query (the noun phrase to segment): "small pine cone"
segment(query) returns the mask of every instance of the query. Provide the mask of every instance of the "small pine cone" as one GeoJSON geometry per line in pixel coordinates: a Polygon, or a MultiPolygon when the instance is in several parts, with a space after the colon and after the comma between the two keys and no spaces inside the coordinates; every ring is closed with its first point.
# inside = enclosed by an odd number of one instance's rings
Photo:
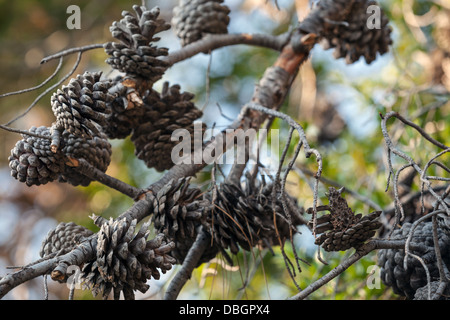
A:
{"type": "Polygon", "coordinates": [[[367,12],[368,7],[373,5],[379,7],[376,1],[366,0],[343,1],[321,0],[315,9],[316,14],[312,14],[302,22],[301,30],[319,35],[322,39],[322,44],[325,49],[331,48],[335,48],[334,57],[339,58],[344,57],[348,64],[354,63],[363,56],[368,64],[375,60],[378,52],[381,55],[387,52],[392,42],[390,35],[392,30],[388,25],[389,20],[381,9],[380,24],[379,28],[368,29],[367,24],[372,21],[372,15],[371,11],[367,12]]]}
{"type": "MultiPolygon", "coordinates": [[[[429,300],[429,290],[428,285],[426,285],[422,287],[418,289],[417,289],[414,295],[414,300],[429,300]]],[[[430,284],[431,299],[433,299],[434,294],[436,294],[440,285],[440,281],[432,281],[430,284]]],[[[439,300],[450,300],[450,287],[447,282],[446,287],[438,299],[439,300]]]]}
{"type": "Polygon", "coordinates": [[[53,128],[60,132],[67,131],[77,136],[84,137],[92,137],[100,134],[100,128],[105,126],[105,115],[109,112],[107,105],[114,97],[107,92],[112,83],[105,81],[100,81],[101,73],[94,73],[86,72],[83,75],[79,75],[75,78],[71,79],[68,85],[64,86],[51,96],[52,111],[56,117],[56,121],[53,128]]]}
{"type": "Polygon", "coordinates": [[[159,98],[153,94],[149,95],[146,108],[146,112],[140,125],[132,133],[131,140],[134,144],[135,148],[135,153],[138,158],[144,161],[149,168],[154,168],[158,171],[163,171],[171,168],[174,164],[172,157],[172,150],[180,141],[171,141],[171,137],[173,132],[178,129],[186,129],[190,134],[192,151],[195,144],[194,138],[197,136],[203,137],[203,132],[206,128],[202,123],[202,132],[194,135],[194,121],[200,118],[203,114],[191,101],[195,95],[187,92],[180,93],[180,85],[169,86],[168,82],[165,82],[161,94],[159,98]]]}
{"type": "Polygon", "coordinates": [[[147,240],[150,231],[148,229],[150,223],[144,223],[136,234],[136,220],[129,222],[125,219],[114,221],[110,220],[102,224],[98,235],[96,260],[86,263],[83,268],[81,277],[86,288],[90,289],[95,296],[100,292],[105,300],[113,290],[114,299],[118,300],[122,291],[126,300],[134,300],[134,290],[144,293],[148,290],[147,279],[160,279],[160,272],[164,273],[172,268],[176,260],[169,254],[175,243],[166,241],[164,235],[160,234],[151,240],[147,240]]]}
{"type": "Polygon", "coordinates": [[[67,223],[61,222],[53,229],[49,231],[46,237],[42,243],[39,255],[43,258],[50,255],[54,253],[65,254],[71,251],[74,247],[93,234],[92,231],[82,226],[80,226],[72,222],[67,223]]]}
{"type": "Polygon", "coordinates": [[[160,11],[158,6],[148,11],[146,7],[134,5],[133,8],[135,14],[125,11],[121,12],[123,17],[118,23],[116,20],[110,28],[113,37],[119,40],[119,43],[113,42],[109,42],[104,45],[105,52],[111,56],[105,61],[114,68],[129,75],[140,76],[153,83],[160,79],[168,67],[168,63],[157,58],[161,56],[166,56],[168,52],[167,48],[158,48],[150,43],[159,41],[155,34],[169,29],[170,25],[166,23],[163,19],[158,19],[160,11]]]}
{"type": "Polygon", "coordinates": [[[223,183],[217,190],[217,197],[213,212],[206,222],[205,226],[213,238],[216,244],[221,250],[230,249],[232,254],[237,254],[241,248],[248,251],[259,244],[262,247],[269,247],[280,244],[280,240],[283,242],[296,232],[295,226],[301,223],[296,212],[294,212],[293,205],[294,200],[285,194],[290,217],[287,217],[283,209],[279,191],[274,202],[272,192],[272,185],[261,185],[255,186],[248,184],[244,188],[231,183],[223,183]],[[274,210],[276,215],[276,229],[274,223],[274,210]]]}
{"type": "MultiPolygon", "coordinates": [[[[12,176],[21,182],[25,182],[28,186],[45,184],[58,179],[60,175],[65,169],[64,158],[61,153],[53,153],[51,149],[51,141],[48,139],[39,138],[32,136],[23,135],[23,139],[17,142],[15,146],[11,151],[11,156],[8,158],[12,176]]],[[[42,126],[37,128],[33,127],[28,130],[32,133],[51,137],[51,131],[48,127],[42,126]]]]}
{"type": "MultiPolygon", "coordinates": [[[[427,284],[427,277],[426,272],[420,261],[412,256],[408,256],[407,261],[407,270],[404,269],[404,258],[405,254],[403,249],[382,249],[378,251],[378,259],[377,263],[381,268],[380,276],[384,284],[391,287],[394,292],[399,295],[405,296],[409,299],[413,299],[416,291],[427,284]]],[[[425,263],[429,272],[432,281],[439,281],[439,275],[433,239],[432,222],[423,222],[418,225],[414,231],[411,241],[412,245],[422,246],[424,250],[411,250],[411,253],[420,257],[425,263]]],[[[438,231],[439,246],[444,264],[450,268],[450,230],[439,226],[438,231]]],[[[392,233],[391,240],[406,240],[411,232],[412,223],[404,223],[401,229],[397,229],[392,233]]]]}
{"type": "MultiPolygon", "coordinates": [[[[357,248],[374,236],[376,232],[381,226],[379,219],[381,211],[375,211],[363,217],[361,213],[356,215],[348,205],[346,201],[341,195],[342,189],[337,190],[330,186],[328,197],[329,201],[329,205],[322,208],[330,211],[330,213],[317,218],[315,232],[320,235],[315,239],[315,244],[320,245],[327,251],[344,251],[353,248],[357,248]]],[[[313,227],[313,221],[309,221],[309,226],[313,227]]],[[[306,211],[312,214],[312,207],[306,211]]]]}
{"type": "MultiPolygon", "coordinates": [[[[65,155],[66,157],[79,160],[79,159],[83,159],[102,172],[106,172],[111,160],[112,149],[110,144],[103,133],[100,133],[99,136],[95,136],[91,138],[83,138],[72,134],[65,130],[62,135],[61,148],[61,153],[65,155]]],[[[71,166],[66,166],[66,170],[60,175],[60,182],[67,182],[75,186],[81,185],[82,186],[88,186],[92,180],[76,171],[69,167],[71,166]]]]}
{"type": "Polygon", "coordinates": [[[230,19],[228,15],[230,11],[228,7],[220,4],[224,1],[222,0],[180,0],[179,5],[174,8],[173,13],[172,25],[174,26],[177,35],[181,40],[182,47],[183,46],[201,39],[205,33],[214,34],[224,34],[228,33],[228,26],[230,19]]]}
{"type": "MultiPolygon", "coordinates": [[[[153,215],[152,219],[156,232],[164,234],[169,239],[175,242],[175,248],[172,252],[173,257],[177,258],[177,263],[181,264],[197,236],[197,227],[201,225],[201,222],[205,217],[206,208],[209,208],[209,201],[200,198],[201,190],[189,186],[189,180],[183,178],[176,181],[172,180],[162,188],[158,192],[154,197],[153,204],[153,215]]],[[[202,258],[200,259],[200,263],[208,261],[215,256],[217,252],[217,248],[212,248],[205,251],[202,258]]]]}

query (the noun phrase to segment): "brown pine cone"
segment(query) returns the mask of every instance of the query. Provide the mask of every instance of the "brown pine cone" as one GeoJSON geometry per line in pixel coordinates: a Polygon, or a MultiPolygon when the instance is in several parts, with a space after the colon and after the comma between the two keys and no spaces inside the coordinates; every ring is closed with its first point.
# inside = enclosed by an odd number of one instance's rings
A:
{"type": "Polygon", "coordinates": [[[158,18],[160,11],[158,7],[148,10],[147,7],[134,5],[133,8],[135,14],[125,11],[122,12],[123,17],[118,23],[116,20],[110,28],[113,37],[121,42],[109,42],[104,45],[105,52],[111,56],[105,61],[115,69],[127,74],[144,78],[151,83],[153,83],[160,79],[168,67],[167,63],[157,57],[168,55],[168,48],[159,48],[151,44],[160,40],[155,34],[169,29],[170,25],[166,23],[163,19],[158,18]]]}
{"type": "MultiPolygon", "coordinates": [[[[348,205],[346,201],[341,195],[342,189],[337,190],[330,186],[328,197],[330,205],[317,208],[320,210],[328,210],[330,213],[317,218],[315,229],[316,234],[321,234],[315,239],[315,244],[322,246],[327,251],[344,251],[353,248],[357,248],[363,244],[372,237],[381,226],[379,219],[381,211],[375,211],[363,217],[361,213],[356,215],[348,205]]],[[[310,221],[308,226],[313,227],[313,221],[310,221]]],[[[312,214],[312,207],[306,211],[312,214]]]]}
{"type": "Polygon", "coordinates": [[[335,58],[339,58],[344,57],[349,64],[357,61],[360,57],[364,57],[368,64],[375,60],[378,52],[381,55],[387,52],[392,42],[390,35],[392,30],[388,25],[389,20],[381,9],[380,24],[380,28],[369,29],[368,24],[372,18],[372,12],[367,13],[368,7],[373,5],[379,7],[376,1],[358,0],[345,1],[321,0],[316,7],[306,19],[301,22],[300,29],[306,32],[318,35],[322,40],[322,44],[325,49],[331,48],[335,48],[334,54],[335,58]]]}
{"type": "Polygon", "coordinates": [[[141,124],[132,132],[131,140],[134,144],[135,148],[135,153],[138,158],[144,161],[149,168],[154,168],[158,171],[163,171],[171,168],[175,164],[172,160],[172,150],[180,141],[171,141],[171,137],[173,132],[178,129],[186,129],[190,134],[192,151],[194,146],[196,136],[203,137],[203,132],[206,127],[202,123],[202,132],[194,136],[194,121],[200,118],[203,114],[191,101],[195,95],[187,92],[180,92],[180,85],[169,86],[168,82],[164,82],[162,91],[160,95],[150,94],[147,99],[146,111],[142,118],[141,124]]]}
{"type": "Polygon", "coordinates": [[[134,291],[146,292],[149,288],[147,280],[153,278],[160,279],[160,272],[164,273],[171,269],[176,260],[169,254],[174,246],[173,242],[167,242],[164,235],[160,234],[151,240],[147,240],[150,231],[148,229],[150,223],[144,223],[140,229],[135,233],[136,227],[136,220],[129,222],[125,219],[114,221],[112,219],[106,222],[102,219],[98,219],[94,216],[96,222],[102,222],[98,235],[96,259],[83,265],[81,278],[84,283],[84,287],[92,291],[95,296],[101,292],[103,298],[107,299],[112,290],[115,301],[119,299],[122,291],[126,300],[134,300],[134,291]]]}
{"type": "Polygon", "coordinates": [[[174,8],[173,13],[172,25],[174,26],[177,35],[181,40],[182,47],[183,46],[199,40],[203,37],[203,34],[224,34],[228,33],[228,25],[230,20],[228,15],[230,11],[228,7],[220,4],[224,1],[222,0],[180,0],[179,4],[174,8]]]}
{"type": "Polygon", "coordinates": [[[216,244],[221,250],[230,249],[231,253],[236,254],[240,251],[240,247],[248,251],[259,244],[262,247],[269,247],[280,244],[280,240],[283,242],[297,232],[295,227],[301,223],[294,199],[285,194],[289,218],[285,212],[280,199],[281,195],[278,189],[276,193],[276,200],[273,199],[272,192],[272,185],[266,185],[263,183],[252,184],[248,182],[244,187],[229,183],[222,183],[217,190],[217,198],[214,206],[212,215],[209,216],[205,226],[213,238],[216,244]],[[276,216],[276,228],[274,222],[274,213],[276,216]]]}
{"type": "MultiPolygon", "coordinates": [[[[175,242],[175,247],[171,254],[180,265],[183,262],[190,248],[194,242],[197,236],[198,230],[206,216],[210,203],[202,198],[200,189],[189,186],[189,180],[183,178],[176,181],[172,180],[168,183],[154,196],[153,205],[153,214],[152,219],[156,232],[164,234],[169,239],[175,242]]],[[[213,258],[218,252],[217,247],[211,247],[204,252],[199,264],[206,262],[213,258]]]]}
{"type": "Polygon", "coordinates": [[[101,128],[104,127],[106,114],[110,112],[106,105],[115,97],[108,93],[108,90],[111,85],[110,81],[100,81],[101,73],[94,73],[86,72],[82,75],[79,75],[75,78],[71,79],[67,86],[63,86],[54,93],[51,98],[52,110],[57,120],[53,125],[53,129],[62,133],[65,130],[79,137],[87,137],[98,136],[101,132],[101,128]]]}

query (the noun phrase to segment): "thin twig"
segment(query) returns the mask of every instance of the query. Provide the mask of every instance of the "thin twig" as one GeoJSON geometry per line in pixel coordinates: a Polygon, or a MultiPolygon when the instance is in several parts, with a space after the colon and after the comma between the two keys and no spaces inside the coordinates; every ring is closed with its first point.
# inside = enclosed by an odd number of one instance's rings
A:
{"type": "Polygon", "coordinates": [[[63,57],[77,52],[80,54],[83,52],[94,49],[103,48],[104,44],[90,44],[92,45],[87,45],[85,46],[72,48],[64,50],[46,57],[41,60],[40,64],[42,64],[46,63],[51,60],[63,57]]]}

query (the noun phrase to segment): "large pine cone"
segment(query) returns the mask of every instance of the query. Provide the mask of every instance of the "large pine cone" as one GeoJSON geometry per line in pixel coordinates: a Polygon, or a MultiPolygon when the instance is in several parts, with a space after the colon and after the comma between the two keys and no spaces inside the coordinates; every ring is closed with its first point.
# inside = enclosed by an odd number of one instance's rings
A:
{"type": "Polygon", "coordinates": [[[76,78],[71,79],[68,85],[64,86],[51,96],[51,103],[53,112],[56,117],[56,121],[52,128],[61,132],[65,130],[79,137],[90,137],[100,135],[101,129],[105,125],[106,119],[106,115],[109,111],[106,105],[113,99],[112,95],[107,92],[111,84],[109,81],[100,81],[101,73],[94,73],[86,72],[82,75],[78,75],[76,78]]]}
{"type": "MultiPolygon", "coordinates": [[[[111,220],[102,224],[98,235],[96,260],[86,263],[83,267],[81,276],[86,288],[90,289],[95,296],[101,292],[103,298],[107,299],[112,290],[115,301],[119,299],[122,291],[126,300],[134,300],[134,291],[146,292],[149,287],[147,280],[153,278],[160,279],[160,272],[164,273],[172,268],[176,260],[169,254],[174,246],[173,242],[167,242],[164,235],[160,234],[151,240],[147,240],[150,231],[148,229],[150,223],[144,223],[136,234],[136,220],[129,222],[125,219],[115,221],[111,220]]],[[[95,219],[96,223],[105,221],[101,219],[95,219]]]]}
{"type": "MultiPolygon", "coordinates": [[[[390,249],[383,249],[378,251],[378,265],[381,266],[381,276],[382,280],[387,286],[391,286],[394,292],[399,295],[405,296],[409,299],[413,299],[416,291],[427,284],[427,279],[426,272],[420,261],[414,257],[408,256],[407,261],[407,270],[404,269],[404,250],[390,249]]],[[[411,244],[420,245],[424,246],[422,251],[411,250],[411,253],[418,256],[425,262],[431,277],[431,281],[439,281],[439,271],[436,262],[435,250],[433,241],[432,222],[423,222],[417,226],[412,237],[411,244]]],[[[450,229],[446,228],[443,224],[438,224],[438,230],[439,246],[443,260],[447,267],[450,267],[450,229]]],[[[402,228],[394,231],[390,239],[393,240],[406,240],[411,230],[412,223],[405,223],[402,228]]]]}
{"type": "Polygon", "coordinates": [[[105,52],[111,56],[105,61],[115,69],[130,75],[140,76],[151,83],[153,83],[160,79],[168,67],[168,63],[157,58],[168,54],[167,48],[158,48],[150,43],[159,41],[155,34],[169,29],[170,25],[163,20],[158,18],[160,11],[158,6],[148,11],[146,7],[134,5],[133,8],[135,14],[125,11],[122,12],[123,17],[118,23],[116,20],[110,28],[113,37],[119,40],[119,43],[113,42],[109,42],[104,45],[105,52]]]}
{"type": "Polygon", "coordinates": [[[230,20],[228,15],[230,11],[228,7],[220,4],[224,1],[222,0],[180,0],[179,5],[174,8],[173,13],[172,25],[174,26],[177,36],[181,39],[181,43],[183,46],[201,39],[205,33],[214,34],[224,34],[228,33],[228,25],[230,20]]]}
{"type": "Polygon", "coordinates": [[[334,54],[335,58],[345,57],[347,63],[355,63],[360,57],[364,57],[369,64],[376,59],[377,52],[381,55],[389,51],[389,46],[392,42],[390,35],[392,31],[388,24],[389,20],[380,8],[380,24],[378,28],[369,29],[367,25],[372,22],[373,17],[371,12],[367,13],[368,7],[373,5],[379,7],[376,1],[356,0],[344,1],[320,0],[315,9],[301,24],[300,28],[304,31],[319,35],[322,39],[322,44],[325,49],[331,48],[335,48],[334,54]]]}
{"type": "Polygon", "coordinates": [[[51,145],[51,131],[48,127],[43,126],[39,127],[31,127],[29,132],[49,137],[49,139],[45,139],[32,136],[23,135],[23,139],[18,141],[15,146],[11,151],[11,156],[8,158],[12,176],[21,182],[25,182],[28,186],[37,185],[42,185],[58,179],[65,168],[64,158],[61,152],[53,153],[51,145]]]}
{"type": "MultiPolygon", "coordinates": [[[[164,234],[169,239],[175,242],[175,248],[172,252],[173,257],[177,258],[177,263],[181,264],[195,240],[197,236],[198,228],[202,223],[205,218],[210,203],[202,198],[200,189],[189,186],[189,180],[183,178],[176,181],[172,180],[167,184],[154,196],[153,205],[153,214],[152,218],[156,232],[164,234]]],[[[199,263],[207,262],[215,256],[218,251],[214,246],[205,251],[199,263]]]]}
{"type": "MultiPolygon", "coordinates": [[[[380,211],[375,211],[363,217],[361,213],[356,215],[348,205],[346,201],[341,195],[342,189],[338,190],[330,186],[328,195],[329,205],[318,209],[330,210],[330,214],[323,215],[317,218],[315,229],[316,234],[321,234],[315,239],[315,244],[320,245],[327,251],[344,251],[353,248],[357,248],[363,244],[369,239],[374,236],[376,232],[381,226],[381,222],[379,221],[380,211]]],[[[313,228],[313,221],[309,221],[309,225],[313,228]]],[[[306,211],[312,214],[312,207],[306,211]]]]}
{"type": "Polygon", "coordinates": [[[175,164],[172,160],[172,150],[180,141],[171,141],[171,137],[173,132],[178,129],[186,129],[190,135],[192,151],[195,143],[194,138],[197,136],[203,137],[204,125],[202,123],[202,131],[194,136],[194,126],[193,122],[202,116],[202,112],[191,101],[195,95],[187,92],[180,92],[180,85],[169,86],[168,82],[165,82],[160,96],[155,92],[149,95],[147,99],[146,111],[139,126],[135,128],[132,134],[131,139],[135,146],[135,153],[138,158],[144,161],[149,168],[154,168],[159,171],[163,171],[170,168],[175,164]]]}
{"type": "Polygon", "coordinates": [[[65,254],[71,251],[74,247],[93,234],[92,231],[82,226],[78,225],[73,222],[69,222],[67,223],[61,222],[53,229],[49,231],[46,237],[42,243],[41,248],[39,253],[41,257],[45,257],[50,255],[54,253],[65,254]]]}
{"type": "Polygon", "coordinates": [[[206,222],[205,226],[213,238],[216,244],[221,250],[230,249],[231,253],[238,254],[240,247],[248,251],[259,244],[262,247],[270,247],[291,238],[291,235],[296,233],[296,226],[300,224],[299,213],[294,199],[285,194],[285,196],[289,218],[285,212],[280,198],[282,194],[277,190],[275,200],[272,195],[272,185],[259,184],[255,185],[248,183],[243,187],[230,183],[225,182],[220,185],[217,190],[217,197],[212,213],[206,222]],[[274,213],[276,216],[276,228],[274,222],[274,213]]]}

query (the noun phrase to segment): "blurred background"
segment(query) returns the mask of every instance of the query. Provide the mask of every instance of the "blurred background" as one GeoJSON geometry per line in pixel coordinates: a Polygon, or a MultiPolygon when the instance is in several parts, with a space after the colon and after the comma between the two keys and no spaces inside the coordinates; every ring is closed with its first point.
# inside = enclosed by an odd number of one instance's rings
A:
{"type": "MultiPolygon", "coordinates": [[[[385,209],[393,203],[391,191],[385,192],[387,175],[379,114],[394,110],[414,121],[437,140],[449,144],[450,128],[450,1],[393,0],[379,2],[391,20],[393,43],[391,50],[368,66],[363,59],[349,66],[343,59],[335,60],[331,51],[315,46],[308,62],[304,64],[282,109],[304,126],[310,144],[321,152],[324,163],[323,176],[373,201],[385,209]]],[[[0,1],[0,94],[37,86],[55,71],[58,60],[41,65],[40,59],[64,49],[110,41],[109,26],[136,2],[121,0],[76,1],[36,0],[0,1]],[[77,4],[81,10],[81,29],[69,30],[66,25],[68,5],[77,4]]],[[[130,199],[98,183],[85,187],[74,187],[56,182],[37,187],[28,187],[11,177],[7,158],[21,135],[0,130],[0,276],[12,270],[7,267],[25,265],[39,258],[40,245],[48,231],[60,222],[72,221],[96,230],[89,216],[93,213],[107,218],[117,216],[133,204],[130,199]]],[[[252,95],[255,84],[277,57],[277,53],[265,48],[234,46],[213,51],[212,56],[201,54],[173,66],[155,86],[161,86],[163,81],[180,84],[183,91],[194,92],[196,105],[204,110],[203,122],[218,129],[226,127],[252,95]]],[[[196,269],[191,280],[180,295],[180,299],[283,299],[296,293],[296,288],[289,276],[279,251],[275,250],[275,256],[270,252],[244,253],[238,256],[239,264],[229,267],[220,257],[196,269]]],[[[229,32],[281,34],[296,26],[298,20],[307,14],[311,4],[306,0],[224,0],[231,10],[229,32]]],[[[373,253],[311,295],[309,299],[397,299],[379,282],[374,288],[367,285],[368,269],[376,262],[373,253]]],[[[139,187],[145,187],[164,174],[146,168],[135,156],[130,140],[112,140],[113,158],[107,174],[139,187]]],[[[302,234],[295,238],[294,246],[305,263],[301,262],[302,272],[296,275],[296,280],[302,289],[329,271],[351,252],[323,254],[328,266],[317,260],[317,248],[309,231],[302,228],[302,234]]],[[[47,85],[31,92],[0,98],[0,123],[5,124],[26,110],[39,95],[69,72],[76,60],[76,54],[65,58],[63,68],[47,85]]],[[[312,206],[311,178],[306,172],[316,170],[314,159],[308,161],[300,153],[294,172],[289,176],[288,191],[306,208],[312,206]]],[[[393,139],[418,162],[437,149],[410,129],[397,126],[393,129],[393,139]]],[[[53,91],[44,95],[28,113],[10,125],[25,130],[33,126],[50,126],[54,119],[49,101],[53,91]]],[[[86,71],[102,71],[107,76],[113,75],[109,66],[104,62],[107,57],[102,48],[85,52],[73,76],[86,71]]],[[[44,299],[43,279],[39,278],[13,289],[4,299],[44,299]]],[[[160,299],[177,267],[158,281],[151,281],[149,292],[135,296],[139,299],[160,299]]],[[[160,6],[162,18],[170,22],[175,0],[145,1],[147,7],[160,6]]],[[[179,42],[171,29],[160,34],[161,40],[157,45],[174,50],[180,48],[179,42]]],[[[49,299],[68,299],[67,286],[49,281],[49,299]]],[[[356,212],[369,213],[372,208],[350,196],[346,198],[356,212]]],[[[211,167],[206,167],[195,180],[200,184],[207,184],[211,167]]],[[[274,127],[279,129],[281,138],[287,137],[289,129],[284,123],[275,120],[274,127]]],[[[75,290],[75,299],[94,299],[89,291],[75,290]]],[[[329,184],[323,183],[319,192],[323,202],[329,184]]],[[[299,138],[294,136],[291,154],[299,138]]],[[[440,160],[449,163],[448,156],[440,160]]],[[[292,249],[285,248],[291,256],[292,249]]]]}

